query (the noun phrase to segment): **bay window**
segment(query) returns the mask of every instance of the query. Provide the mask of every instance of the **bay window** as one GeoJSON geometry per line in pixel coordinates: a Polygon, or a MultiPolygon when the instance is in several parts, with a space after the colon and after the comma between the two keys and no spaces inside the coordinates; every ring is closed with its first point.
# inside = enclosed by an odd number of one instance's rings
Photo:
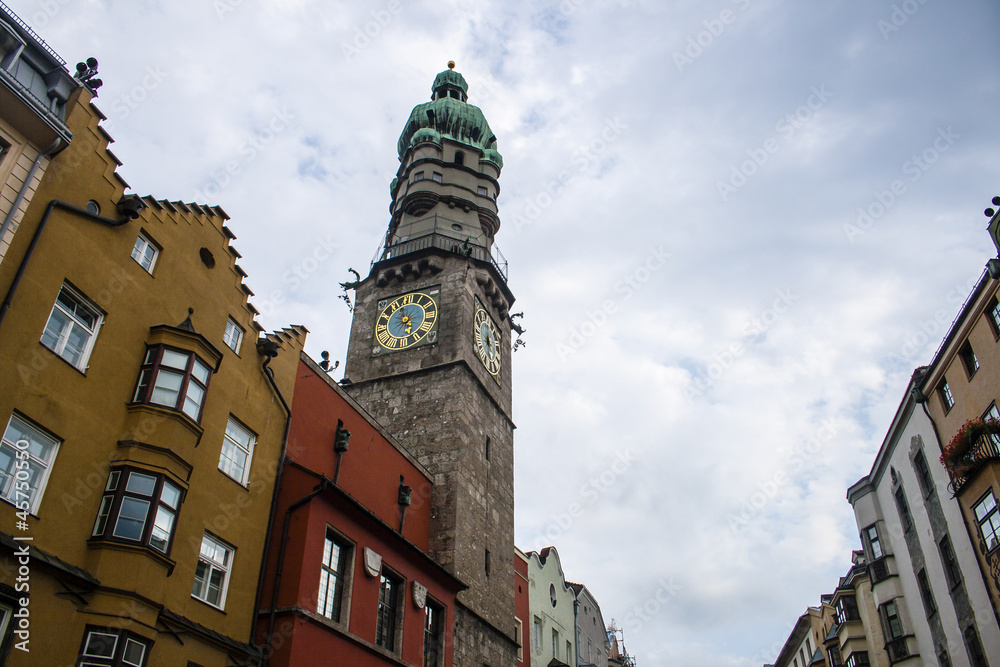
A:
{"type": "Polygon", "coordinates": [[[196,422],[200,421],[205,396],[212,371],[204,362],[191,352],[159,345],[147,348],[133,400],[138,403],[148,403],[179,410],[196,422]]]}
{"type": "Polygon", "coordinates": [[[110,471],[92,533],[93,538],[134,543],[147,546],[165,555],[169,554],[175,526],[183,495],[181,488],[162,475],[126,468],[118,468],[110,471]]]}

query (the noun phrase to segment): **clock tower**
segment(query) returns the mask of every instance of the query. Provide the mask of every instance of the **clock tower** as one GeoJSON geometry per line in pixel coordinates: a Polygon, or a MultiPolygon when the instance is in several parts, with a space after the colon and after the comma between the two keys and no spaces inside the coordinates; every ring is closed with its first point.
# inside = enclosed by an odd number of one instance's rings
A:
{"type": "Polygon", "coordinates": [[[459,595],[455,611],[454,666],[502,667],[517,664],[514,620],[513,423],[511,416],[511,323],[509,310],[514,299],[507,285],[507,264],[493,242],[500,225],[496,204],[502,160],[493,134],[481,110],[467,102],[467,81],[450,65],[433,80],[431,101],[414,107],[398,140],[399,169],[391,184],[390,216],[387,233],[368,276],[358,283],[343,386],[435,476],[432,498],[414,498],[413,502],[431,502],[432,521],[430,549],[432,557],[470,587],[459,595]]]}

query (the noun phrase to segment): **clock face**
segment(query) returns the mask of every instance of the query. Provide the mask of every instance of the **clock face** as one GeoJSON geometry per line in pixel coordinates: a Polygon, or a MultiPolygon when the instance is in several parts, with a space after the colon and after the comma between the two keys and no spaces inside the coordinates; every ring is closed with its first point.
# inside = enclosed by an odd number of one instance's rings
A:
{"type": "Polygon", "coordinates": [[[392,351],[410,348],[418,344],[436,342],[437,303],[432,295],[438,293],[437,288],[426,292],[414,292],[400,296],[390,300],[379,302],[379,314],[376,321],[375,334],[377,345],[374,352],[382,350],[392,351]]]}
{"type": "Polygon", "coordinates": [[[498,378],[501,368],[501,356],[500,352],[501,338],[500,333],[493,321],[485,310],[481,306],[476,309],[474,321],[474,331],[475,349],[481,361],[491,375],[498,378]]]}

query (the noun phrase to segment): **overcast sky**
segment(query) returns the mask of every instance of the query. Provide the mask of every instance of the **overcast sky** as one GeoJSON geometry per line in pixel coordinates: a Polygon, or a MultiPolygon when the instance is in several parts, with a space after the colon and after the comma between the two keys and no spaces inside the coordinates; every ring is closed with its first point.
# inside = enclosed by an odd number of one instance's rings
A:
{"type": "Polygon", "coordinates": [[[220,205],[228,212],[263,325],[271,330],[294,322],[309,327],[308,353],[344,359],[351,318],[338,286],[352,267],[365,274],[388,224],[389,184],[397,168],[396,141],[412,107],[429,99],[431,80],[453,58],[496,135],[503,158],[498,245],[507,258],[527,344],[513,356],[517,544],[526,551],[556,544],[568,578],[588,585],[642,667],[759,666],[775,657],[797,616],[835,586],[860,542],[845,489],[868,471],[913,367],[927,363],[989,257],[995,256],[982,211],[1000,191],[1000,5],[990,0],[750,1],[537,0],[533,2],[234,0],[190,1],[4,0],[71,64],[92,55],[100,60],[100,98],[123,175],[137,194],[220,205]]]}

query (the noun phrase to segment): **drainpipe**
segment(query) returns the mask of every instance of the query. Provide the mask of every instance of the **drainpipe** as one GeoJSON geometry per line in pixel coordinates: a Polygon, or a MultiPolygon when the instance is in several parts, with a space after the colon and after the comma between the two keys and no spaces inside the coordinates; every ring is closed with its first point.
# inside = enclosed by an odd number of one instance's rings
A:
{"type": "Polygon", "coordinates": [[[321,480],[319,486],[311,492],[288,507],[285,515],[273,590],[269,617],[268,628],[265,640],[265,647],[264,666],[268,665],[271,657],[270,647],[273,635],[276,612],[277,597],[279,592],[288,533],[292,511],[309,502],[328,487],[330,480],[324,476],[321,480]]]}
{"type": "Polygon", "coordinates": [[[32,181],[43,159],[52,155],[60,148],[63,141],[61,138],[57,138],[45,151],[40,152],[31,167],[26,178],[16,196],[11,208],[0,227],[0,240],[3,239],[12,223],[19,207],[26,195],[32,181]]]}
{"type": "MultiPolygon", "coordinates": [[[[286,415],[285,425],[269,512],[262,555],[254,606],[255,617],[260,607],[266,565],[273,526],[274,516],[279,493],[290,426],[291,414],[290,409],[275,382],[273,372],[269,367],[269,363],[278,354],[278,344],[265,339],[258,344],[257,348],[259,353],[266,357],[262,365],[262,370],[275,395],[278,399],[286,415]]],[[[251,624],[250,644],[255,646],[255,637],[256,622],[251,624]]],[[[268,659],[268,647],[265,645],[265,664],[268,659]]],[[[269,645],[270,639],[270,633],[267,640],[269,645]]]]}
{"type": "Polygon", "coordinates": [[[42,234],[53,210],[58,208],[106,225],[112,227],[119,227],[139,217],[139,209],[133,208],[126,209],[124,219],[116,220],[93,214],[86,210],[60,200],[51,200],[48,205],[36,230],[29,246],[3,302],[0,306],[0,324],[11,305],[13,297],[42,234]]]}

